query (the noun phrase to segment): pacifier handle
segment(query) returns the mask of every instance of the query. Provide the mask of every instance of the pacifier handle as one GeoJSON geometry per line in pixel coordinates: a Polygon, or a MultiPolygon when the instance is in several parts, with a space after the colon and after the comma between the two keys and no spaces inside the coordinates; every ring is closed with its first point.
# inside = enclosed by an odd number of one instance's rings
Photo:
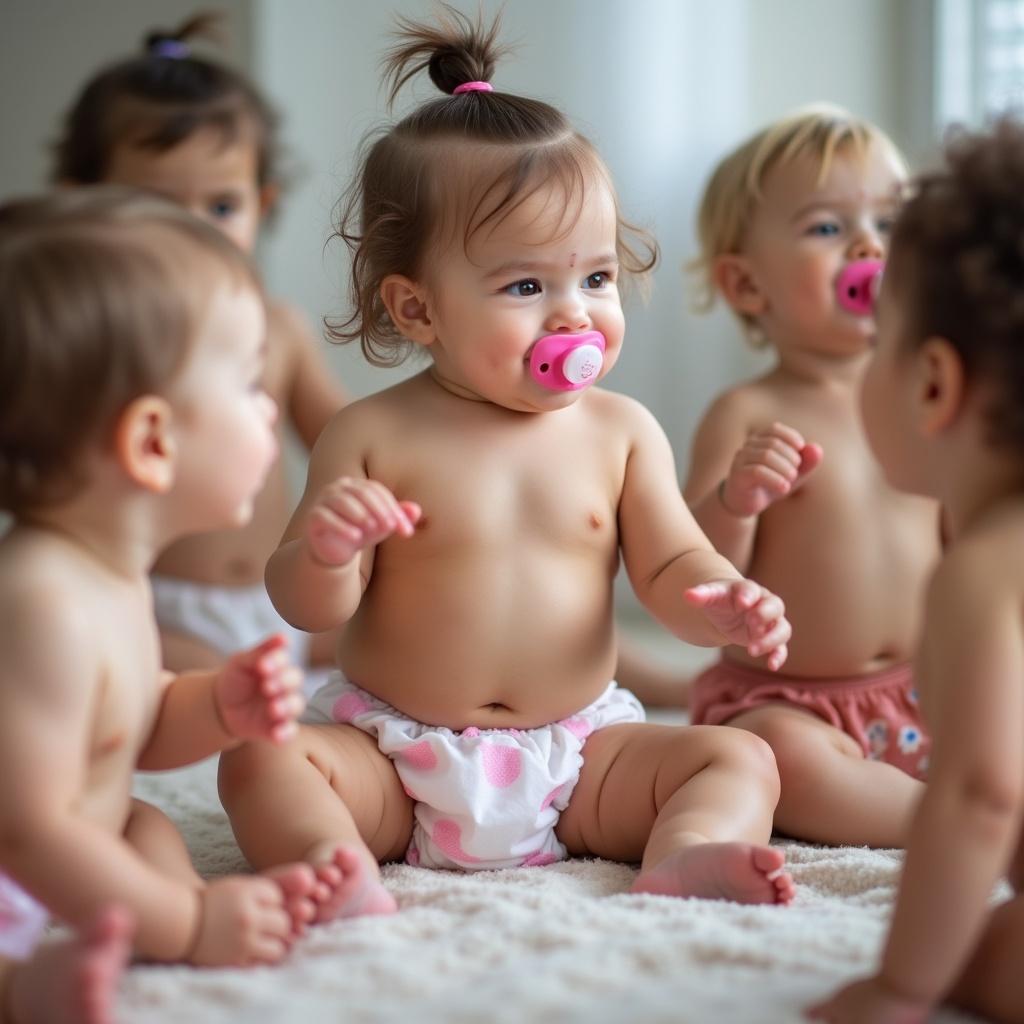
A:
{"type": "Polygon", "coordinates": [[[836,295],[839,305],[847,311],[856,315],[867,316],[873,313],[885,263],[876,259],[864,259],[852,262],[843,269],[836,282],[836,295]]]}
{"type": "Polygon", "coordinates": [[[606,342],[602,332],[589,331],[578,334],[553,334],[542,337],[534,345],[529,356],[529,366],[531,375],[536,382],[553,391],[569,391],[580,390],[592,384],[599,376],[603,365],[606,342]]]}

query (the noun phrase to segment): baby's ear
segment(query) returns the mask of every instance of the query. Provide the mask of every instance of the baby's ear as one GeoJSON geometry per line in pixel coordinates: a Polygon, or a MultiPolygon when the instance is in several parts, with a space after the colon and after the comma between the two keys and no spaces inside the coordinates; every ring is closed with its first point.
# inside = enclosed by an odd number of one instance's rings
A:
{"type": "Polygon", "coordinates": [[[743,316],[757,317],[766,311],[766,299],[753,274],[748,259],[741,254],[735,253],[726,253],[716,257],[713,264],[712,273],[714,286],[735,313],[743,316]]]}
{"type": "Polygon", "coordinates": [[[926,340],[915,354],[917,378],[914,398],[917,411],[917,421],[924,437],[934,437],[952,425],[962,411],[966,394],[966,382],[962,357],[952,344],[945,338],[933,337],[926,340]]]}
{"type": "Polygon", "coordinates": [[[402,336],[417,344],[429,346],[436,338],[428,305],[425,288],[403,275],[394,274],[386,276],[381,284],[380,291],[381,298],[395,327],[402,336]]]}
{"type": "Polygon", "coordinates": [[[173,416],[170,404],[164,398],[154,395],[144,395],[132,401],[119,416],[115,430],[115,452],[122,469],[138,486],[157,494],[166,494],[173,485],[176,473],[176,446],[172,436],[171,425],[173,416]]]}
{"type": "Polygon", "coordinates": [[[259,192],[259,199],[260,217],[265,218],[274,208],[280,196],[281,190],[279,184],[272,181],[261,186],[259,192]]]}

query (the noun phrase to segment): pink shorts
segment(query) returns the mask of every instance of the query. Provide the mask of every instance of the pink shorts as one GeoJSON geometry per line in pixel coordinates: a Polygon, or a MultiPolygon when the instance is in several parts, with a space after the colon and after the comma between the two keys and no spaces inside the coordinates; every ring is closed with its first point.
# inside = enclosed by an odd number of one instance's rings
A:
{"type": "Polygon", "coordinates": [[[725,724],[740,714],[770,703],[788,704],[808,711],[853,738],[860,746],[866,758],[888,762],[920,780],[926,777],[930,740],[923,724],[909,664],[904,664],[873,674],[848,678],[813,679],[790,677],[742,666],[723,658],[695,680],[691,700],[691,717],[694,724],[725,724]]]}

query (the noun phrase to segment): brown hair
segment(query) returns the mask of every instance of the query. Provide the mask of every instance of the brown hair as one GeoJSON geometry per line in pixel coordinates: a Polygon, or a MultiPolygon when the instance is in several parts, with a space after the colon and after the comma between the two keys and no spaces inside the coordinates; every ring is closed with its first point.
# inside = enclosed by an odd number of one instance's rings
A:
{"type": "Polygon", "coordinates": [[[55,146],[54,181],[87,184],[104,181],[114,147],[123,142],[159,152],[169,150],[202,128],[213,127],[227,143],[233,143],[245,130],[252,133],[257,153],[257,174],[259,186],[280,180],[277,114],[245,76],[225,65],[193,55],[188,41],[196,36],[214,36],[220,15],[199,14],[173,30],[153,30],[145,36],[143,54],[107,66],[86,83],[66,115],[62,134],[55,146]]]}
{"type": "MultiPolygon", "coordinates": [[[[572,128],[564,115],[549,104],[499,91],[469,91],[455,96],[455,89],[471,81],[488,82],[503,51],[497,44],[499,18],[486,28],[479,15],[475,22],[448,5],[442,5],[438,28],[399,18],[396,46],[384,57],[390,104],[405,84],[423,69],[445,96],[425,103],[365,145],[360,172],[347,193],[337,233],[351,252],[350,317],[326,321],[329,336],[340,343],[359,339],[366,359],[377,366],[394,366],[402,362],[412,348],[393,325],[379,293],[383,278],[396,272],[415,279],[423,274],[428,247],[445,228],[462,227],[464,245],[484,225],[499,222],[544,184],[555,180],[566,190],[568,218],[579,214],[588,177],[596,173],[612,188],[608,172],[592,144],[572,128]],[[474,149],[470,159],[453,159],[452,148],[466,144],[474,149]],[[462,206],[456,200],[456,192],[464,192],[462,206]]],[[[658,253],[653,239],[618,216],[617,250],[623,274],[643,275],[656,264],[658,253]]]]}
{"type": "Polygon", "coordinates": [[[254,273],[244,255],[224,236],[169,201],[124,188],[91,186],[0,204],[0,508],[15,512],[70,497],[83,483],[79,461],[84,448],[101,442],[122,409],[138,396],[164,390],[182,366],[212,291],[226,279],[259,288],[254,273]]]}
{"type": "MultiPolygon", "coordinates": [[[[698,210],[697,229],[700,252],[685,268],[696,277],[698,291],[694,306],[697,311],[707,312],[715,302],[714,265],[720,255],[741,252],[747,231],[763,199],[762,187],[767,174],[776,166],[784,166],[805,156],[818,162],[820,183],[826,176],[837,153],[851,152],[861,158],[872,146],[879,146],[889,153],[897,165],[905,169],[905,161],[896,146],[880,128],[838,106],[820,103],[799,109],[764,127],[723,158],[716,166],[704,190],[698,210]]],[[[740,316],[755,342],[752,318],[740,316]]]]}
{"type": "Polygon", "coordinates": [[[1024,122],[1005,115],[988,132],[974,133],[959,128],[948,136],[943,169],[918,177],[895,226],[886,273],[896,283],[908,311],[905,335],[918,345],[933,336],[947,339],[960,354],[969,384],[982,380],[993,389],[987,412],[992,444],[1014,448],[1024,457],[1024,188],[1024,122]]]}

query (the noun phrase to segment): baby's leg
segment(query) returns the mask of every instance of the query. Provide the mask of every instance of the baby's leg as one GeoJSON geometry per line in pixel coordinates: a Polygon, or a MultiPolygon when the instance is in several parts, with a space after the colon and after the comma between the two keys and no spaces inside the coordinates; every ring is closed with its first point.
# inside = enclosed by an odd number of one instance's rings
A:
{"type": "Polygon", "coordinates": [[[912,811],[925,786],[891,764],[865,759],[860,747],[851,737],[806,711],[775,703],[736,716],[727,724],[752,731],[767,741],[775,753],[781,784],[781,795],[775,815],[775,828],[795,838],[830,845],[863,845],[886,848],[901,847],[906,843],[912,811]]]}
{"type": "MultiPolygon", "coordinates": [[[[171,820],[159,809],[141,800],[133,799],[124,834],[126,840],[150,864],[166,876],[198,889],[204,888],[206,883],[195,870],[183,838],[171,820]]],[[[315,896],[322,889],[305,865],[289,864],[264,873],[281,887],[285,895],[286,907],[292,919],[295,932],[300,932],[315,916],[315,896]]]]}
{"type": "Polygon", "coordinates": [[[782,869],[783,853],[765,845],[771,834],[773,812],[778,795],[778,778],[771,752],[765,744],[735,730],[713,727],[680,728],[633,724],[609,727],[594,734],[585,744],[582,773],[556,831],[573,855],[591,854],[621,861],[643,861],[633,891],[727,899],[753,903],[786,903],[793,897],[792,881],[782,869]]]}
{"type": "Polygon", "coordinates": [[[1019,895],[1000,906],[992,913],[972,957],[949,997],[951,1003],[991,1020],[1013,1024],[1024,1024],[1024,973],[1021,969],[1021,951],[1024,947],[1024,896],[1019,895]]]}
{"type": "Polygon", "coordinates": [[[112,1024],[114,999],[119,981],[130,953],[132,928],[130,916],[119,908],[107,908],[81,935],[39,947],[30,960],[14,964],[7,962],[0,963],[0,1021],[5,1024],[112,1024]]]}
{"type": "Polygon", "coordinates": [[[397,907],[381,883],[378,862],[400,858],[408,847],[412,829],[412,802],[405,793],[392,763],[379,751],[373,738],[348,725],[302,726],[296,738],[280,748],[263,743],[246,744],[220,757],[219,792],[241,850],[257,869],[301,859],[313,865],[329,892],[322,900],[316,920],[367,913],[389,913],[397,907]]]}
{"type": "Polygon", "coordinates": [[[191,858],[183,839],[176,827],[161,810],[139,799],[132,799],[129,818],[124,831],[124,838],[146,861],[168,877],[199,888],[203,888],[204,882],[194,869],[191,858]]]}

